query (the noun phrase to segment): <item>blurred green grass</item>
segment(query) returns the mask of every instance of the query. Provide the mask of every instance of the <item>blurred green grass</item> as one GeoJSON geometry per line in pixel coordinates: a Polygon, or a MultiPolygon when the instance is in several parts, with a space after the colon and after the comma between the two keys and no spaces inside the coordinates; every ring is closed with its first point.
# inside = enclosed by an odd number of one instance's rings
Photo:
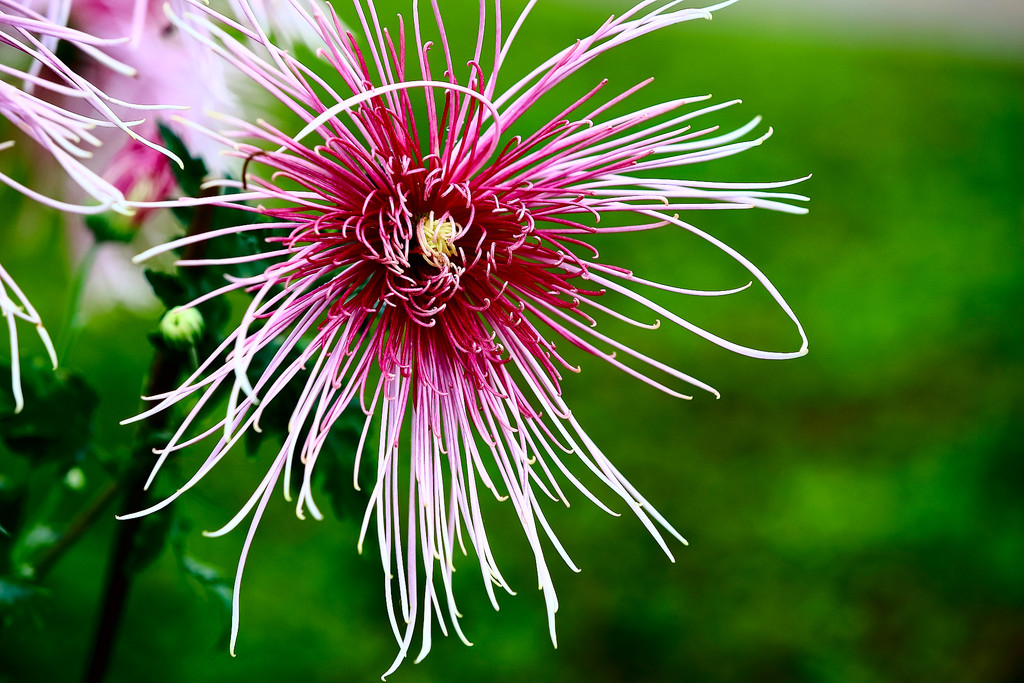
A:
{"type": "MultiPolygon", "coordinates": [[[[1024,482],[1022,392],[1024,385],[1024,206],[1024,67],[919,51],[829,45],[808,35],[738,33],[728,22],[742,4],[705,23],[697,22],[649,37],[595,64],[580,83],[605,75],[618,88],[655,75],[645,101],[709,93],[746,102],[718,118],[735,124],[760,113],[778,132],[763,147],[694,171],[724,180],[773,180],[815,173],[799,190],[812,196],[810,216],[798,217],[757,212],[709,212],[689,218],[755,261],[787,297],[809,332],[811,354],[798,362],[772,363],[740,358],[669,329],[629,334],[638,347],[713,384],[724,395],[677,402],[592,361],[566,383],[566,395],[585,429],[650,501],[691,540],[671,564],[633,518],[609,519],[576,495],[569,511],[549,506],[553,526],[583,572],[577,576],[551,562],[560,597],[558,650],[552,650],[527,548],[508,505],[488,508],[488,527],[500,564],[519,594],[492,612],[470,558],[456,577],[464,628],[475,647],[439,637],[423,664],[406,663],[390,681],[598,681],[1014,681],[1024,676],[1024,482]]],[[[299,522],[277,497],[257,536],[244,583],[238,659],[226,655],[223,615],[179,574],[169,553],[138,579],[110,681],[248,680],[375,681],[396,652],[384,612],[378,559],[354,554],[359,519],[299,522]]],[[[61,681],[75,679],[90,637],[112,520],[75,550],[46,583],[50,598],[40,607],[47,629],[23,622],[0,639],[0,670],[11,681],[61,681]]],[[[147,363],[147,347],[113,357],[110,340],[139,336],[152,322],[118,312],[96,319],[77,344],[71,363],[91,376],[104,376],[101,434],[113,440],[116,421],[135,410],[131,393],[147,363]]],[[[694,239],[667,231],[604,241],[601,257],[655,279],[693,287],[729,286],[740,276],[724,257],[706,261],[694,239]]],[[[745,294],[728,301],[675,301],[674,308],[729,338],[787,348],[796,343],[781,314],[759,297],[745,294]]],[[[261,476],[261,465],[239,458],[182,503],[206,529],[229,518],[261,476]]],[[[600,10],[547,3],[525,27],[516,55],[548,54],[599,23],[600,10]]],[[[242,541],[240,532],[219,540],[191,539],[192,552],[230,571],[242,541]]],[[[60,287],[20,269],[21,282],[50,321],[61,317],[60,287]]],[[[23,264],[54,247],[41,239],[16,247],[23,264]]],[[[469,34],[457,14],[448,14],[452,35],[469,34]]]]}

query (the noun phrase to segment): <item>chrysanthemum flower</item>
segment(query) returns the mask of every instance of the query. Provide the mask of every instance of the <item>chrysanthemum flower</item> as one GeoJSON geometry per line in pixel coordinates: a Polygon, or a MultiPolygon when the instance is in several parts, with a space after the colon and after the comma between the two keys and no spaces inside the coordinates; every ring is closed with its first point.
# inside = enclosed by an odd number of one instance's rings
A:
{"type": "MultiPolygon", "coordinates": [[[[229,22],[203,6],[179,22],[186,31],[200,26],[216,39],[209,46],[308,122],[298,134],[236,120],[219,139],[252,171],[225,202],[265,201],[264,220],[180,240],[162,250],[236,231],[264,235],[271,249],[236,261],[270,258],[275,262],[257,277],[231,281],[209,297],[244,288],[253,296],[241,324],[192,376],[135,420],[187,401],[190,413],[159,456],[154,473],[170,454],[210,436],[218,439],[205,463],[174,495],[139,516],[163,507],[208,474],[268,409],[290,413],[288,437],[248,503],[216,536],[236,527],[255,509],[236,574],[232,649],[238,629],[238,594],[243,566],[258,522],[278,481],[291,500],[293,472],[300,471],[296,514],[320,517],[310,483],[327,435],[345,410],[366,413],[354,476],[355,486],[367,438],[378,443],[376,468],[359,544],[374,525],[380,552],[388,613],[400,651],[389,673],[407,656],[417,629],[422,631],[421,658],[429,651],[434,620],[446,634],[449,624],[464,641],[451,581],[458,553],[473,549],[488,596],[497,608],[495,587],[512,592],[497,566],[479,501],[488,492],[514,509],[532,550],[554,640],[556,599],[545,555],[547,546],[576,569],[548,522],[542,498],[567,503],[566,482],[603,509],[612,512],[573,472],[583,466],[631,510],[671,558],[663,532],[685,542],[587,435],[560,396],[561,372],[576,369],[560,355],[555,343],[562,340],[674,396],[685,398],[684,384],[715,393],[711,387],[600,332],[596,323],[605,316],[635,322],[604,301],[630,301],[726,349],[757,358],[786,359],[806,353],[806,338],[796,316],[764,274],[736,251],[679,217],[700,209],[760,207],[802,213],[785,202],[805,198],[775,191],[786,183],[729,184],[679,180],[672,169],[741,152],[768,137],[748,138],[758,120],[730,133],[690,128],[690,121],[733,103],[692,107],[704,97],[679,99],[612,116],[645,82],[607,98],[603,81],[536,130],[522,130],[524,115],[596,56],[653,31],[701,17],[729,3],[694,11],[664,0],[646,0],[547,60],[514,83],[502,82],[504,66],[533,3],[511,25],[481,0],[476,48],[464,63],[452,51],[437,3],[393,33],[382,28],[372,3],[354,3],[363,41],[346,32],[334,15],[313,11],[311,20],[327,46],[320,54],[337,74],[338,86],[270,43],[261,27],[232,27],[263,48],[258,54],[223,29],[229,22]],[[737,291],[695,291],[653,282],[597,258],[590,235],[661,229],[689,231],[741,264],[795,324],[801,341],[794,352],[763,351],[733,343],[687,321],[648,297],[647,289],[713,297],[737,291]],[[220,388],[231,389],[226,415],[212,428],[197,434],[190,427],[220,388]],[[297,402],[279,406],[286,385],[301,386],[297,402]],[[266,368],[249,377],[254,360],[266,368]]],[[[193,259],[182,266],[212,264],[193,259]]]]}
{"type": "MultiPolygon", "coordinates": [[[[101,38],[66,26],[71,4],[68,0],[52,0],[36,3],[14,0],[0,0],[0,116],[41,148],[44,155],[53,159],[95,204],[81,205],[49,196],[0,171],[0,181],[27,196],[59,210],[78,213],[94,213],[111,209],[129,212],[122,191],[89,166],[87,160],[101,143],[95,132],[100,128],[118,129],[140,144],[159,150],[158,146],[135,133],[132,128],[138,121],[124,121],[113,109],[121,107],[148,108],[128,104],[109,95],[62,60],[56,53],[58,41],[65,43],[104,69],[131,75],[133,69],[107,54],[111,48],[126,41],[129,37],[101,38]]],[[[22,407],[16,322],[20,319],[34,325],[55,367],[57,362],[55,351],[37,313],[6,271],[0,268],[0,313],[7,322],[12,359],[12,387],[16,411],[22,407]]],[[[0,153],[14,145],[15,140],[0,142],[0,153]]]]}
{"type": "MultiPolygon", "coordinates": [[[[132,41],[111,46],[107,51],[110,56],[133,66],[136,72],[128,76],[84,59],[80,69],[83,76],[110,96],[148,105],[173,103],[174,107],[154,112],[135,131],[149,138],[159,139],[158,123],[165,125],[181,138],[192,156],[200,158],[211,168],[224,172],[217,144],[180,123],[178,118],[206,124],[208,111],[234,113],[238,104],[227,80],[226,66],[190,36],[176,29],[166,14],[168,3],[151,0],[140,5],[140,0],[74,0],[69,22],[78,29],[99,37],[134,36],[132,41]]],[[[130,199],[141,202],[168,198],[159,192],[174,181],[171,166],[159,152],[134,141],[118,139],[111,147],[117,152],[100,161],[97,169],[130,199]],[[131,183],[133,168],[135,180],[131,183]]],[[[168,6],[182,10],[185,4],[175,0],[168,6]]]]}
{"type": "MultiPolygon", "coordinates": [[[[173,26],[165,12],[165,0],[73,0],[67,22],[76,29],[99,38],[131,37],[106,48],[109,57],[135,67],[132,75],[111,70],[81,54],[69,56],[81,76],[109,96],[142,104],[173,103],[174,108],[148,112],[146,120],[132,129],[148,140],[160,140],[167,129],[181,140],[191,155],[221,174],[228,170],[218,144],[177,122],[179,118],[207,124],[207,111],[236,112],[237,103],[226,77],[227,67],[196,41],[173,26]]],[[[75,261],[91,263],[81,297],[79,320],[86,320],[91,313],[117,307],[151,310],[158,304],[142,272],[130,259],[139,249],[128,244],[150,246],[167,240],[177,223],[152,207],[140,206],[129,215],[105,214],[101,220],[88,222],[91,231],[79,220],[70,218],[68,246],[75,261]]],[[[109,129],[94,133],[102,144],[86,163],[129,201],[150,203],[180,195],[172,160],[158,150],[109,129]]],[[[170,7],[183,8],[179,0],[170,0],[170,7]]],[[[70,194],[81,193],[71,186],[70,194]]]]}
{"type": "MultiPolygon", "coordinates": [[[[123,194],[85,162],[100,143],[94,131],[104,128],[116,128],[142,144],[166,153],[162,148],[133,131],[140,121],[124,121],[114,108],[153,109],[163,108],[158,103],[151,106],[132,104],[109,95],[56,54],[57,43],[62,41],[103,69],[129,75],[137,73],[133,68],[110,56],[109,51],[130,40],[129,36],[103,38],[65,26],[72,4],[64,0],[49,0],[45,14],[35,11],[29,3],[12,0],[0,0],[0,45],[4,46],[0,66],[0,115],[41,147],[98,205],[83,206],[67,203],[40,193],[1,172],[0,181],[45,204],[64,211],[91,213],[110,209],[127,210],[123,194]]],[[[0,149],[8,149],[14,140],[2,143],[0,149]]]]}

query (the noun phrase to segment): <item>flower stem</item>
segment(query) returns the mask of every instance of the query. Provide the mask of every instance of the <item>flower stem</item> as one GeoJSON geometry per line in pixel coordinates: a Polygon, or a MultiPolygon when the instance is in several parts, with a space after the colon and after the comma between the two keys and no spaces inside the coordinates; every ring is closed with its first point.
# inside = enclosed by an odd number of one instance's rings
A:
{"type": "Polygon", "coordinates": [[[41,581],[63,554],[99,519],[100,515],[115,497],[120,489],[116,480],[106,485],[102,490],[68,525],[59,539],[43,553],[28,571],[28,575],[35,581],[41,581]]]}
{"type": "MultiPolygon", "coordinates": [[[[118,522],[103,591],[102,609],[90,656],[83,679],[84,683],[100,683],[105,678],[113,652],[126,601],[134,576],[131,560],[141,539],[138,533],[142,525],[141,518],[118,522]]],[[[149,506],[152,494],[144,488],[151,453],[148,436],[165,427],[169,415],[165,412],[156,415],[147,421],[138,438],[138,446],[121,477],[118,488],[126,492],[120,510],[136,511],[149,506]]],[[[172,389],[183,367],[180,356],[172,357],[157,350],[151,369],[146,394],[158,393],[172,389]]]]}
{"type": "MultiPolygon", "coordinates": [[[[101,612],[83,677],[83,683],[102,683],[108,672],[125,606],[135,573],[132,560],[142,539],[139,532],[143,525],[142,518],[118,521],[101,599],[101,612]]],[[[149,467],[152,462],[151,437],[166,427],[170,413],[164,410],[152,416],[144,422],[136,437],[136,446],[117,483],[119,489],[126,492],[119,510],[134,512],[152,505],[153,494],[144,488],[149,467]]],[[[154,354],[144,395],[150,396],[172,390],[184,369],[187,356],[181,353],[167,352],[157,349],[154,354]]],[[[211,222],[213,206],[197,206],[188,231],[189,236],[208,231],[211,222]]],[[[184,259],[195,258],[204,247],[204,241],[187,247],[182,255],[184,259]]]]}
{"type": "Polygon", "coordinates": [[[93,241],[76,270],[72,285],[71,294],[61,332],[60,351],[59,358],[62,364],[66,362],[71,349],[82,327],[80,310],[87,282],[94,266],[101,242],[93,241]]]}

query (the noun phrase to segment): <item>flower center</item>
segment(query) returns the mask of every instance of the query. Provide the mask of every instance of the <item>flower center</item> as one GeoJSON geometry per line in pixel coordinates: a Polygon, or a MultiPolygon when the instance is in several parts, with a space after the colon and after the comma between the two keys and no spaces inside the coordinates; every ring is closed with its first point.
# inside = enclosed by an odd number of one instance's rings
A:
{"type": "Polygon", "coordinates": [[[450,263],[449,257],[457,253],[453,243],[461,227],[447,214],[440,220],[435,219],[433,210],[428,215],[421,218],[417,224],[416,232],[419,245],[427,262],[440,269],[446,268],[450,263]]]}

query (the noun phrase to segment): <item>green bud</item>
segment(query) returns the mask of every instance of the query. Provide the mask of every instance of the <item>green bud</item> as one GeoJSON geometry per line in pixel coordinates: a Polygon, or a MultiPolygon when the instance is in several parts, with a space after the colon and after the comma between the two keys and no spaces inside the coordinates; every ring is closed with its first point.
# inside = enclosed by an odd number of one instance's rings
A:
{"type": "Polygon", "coordinates": [[[164,340],[171,346],[175,348],[183,349],[193,345],[202,337],[204,329],[204,322],[202,314],[196,308],[184,308],[177,306],[167,311],[160,321],[159,330],[164,340]]]}
{"type": "Polygon", "coordinates": [[[79,467],[72,467],[66,474],[64,480],[65,485],[70,489],[76,491],[80,491],[85,487],[86,479],[84,471],[79,467]]]}
{"type": "Polygon", "coordinates": [[[110,211],[105,213],[90,215],[85,218],[85,224],[93,234],[97,242],[106,242],[127,243],[132,241],[138,233],[138,223],[130,216],[110,211]]]}

